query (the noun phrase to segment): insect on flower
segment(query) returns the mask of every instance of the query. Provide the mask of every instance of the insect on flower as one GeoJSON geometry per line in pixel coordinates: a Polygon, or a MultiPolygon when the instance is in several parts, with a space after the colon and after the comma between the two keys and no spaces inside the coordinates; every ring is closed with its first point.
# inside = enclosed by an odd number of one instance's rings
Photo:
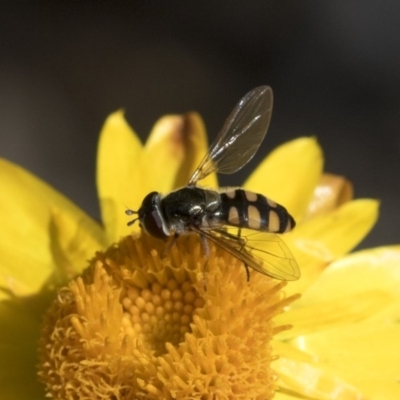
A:
{"type": "Polygon", "coordinates": [[[234,108],[206,155],[191,177],[187,186],[169,193],[164,196],[158,192],[151,192],[144,199],[138,211],[126,210],[127,215],[137,214],[138,217],[128,222],[129,226],[139,220],[140,225],[148,234],[161,239],[172,237],[171,246],[179,235],[190,232],[197,232],[202,240],[206,254],[208,256],[208,241],[213,242],[244,262],[249,279],[248,266],[261,273],[280,280],[295,280],[299,278],[300,272],[298,265],[287,246],[278,235],[292,230],[295,226],[295,221],[285,208],[264,196],[241,188],[222,188],[218,191],[199,187],[197,183],[213,172],[231,174],[239,170],[250,161],[258,149],[266,134],[271,116],[273,100],[272,89],[267,86],[260,86],[247,93],[234,108]]]}

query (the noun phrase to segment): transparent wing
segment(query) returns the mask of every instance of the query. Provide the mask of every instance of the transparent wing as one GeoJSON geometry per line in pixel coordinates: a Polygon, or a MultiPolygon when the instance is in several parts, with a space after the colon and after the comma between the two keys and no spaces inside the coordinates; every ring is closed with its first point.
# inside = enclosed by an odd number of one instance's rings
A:
{"type": "Polygon", "coordinates": [[[249,267],[263,274],[279,280],[289,281],[296,280],[300,277],[300,269],[290,250],[281,238],[275,234],[263,232],[255,232],[250,230],[242,229],[241,236],[239,237],[224,231],[212,231],[198,230],[198,233],[202,235],[239,259],[249,267]]]}
{"type": "Polygon", "coordinates": [[[254,89],[245,95],[235,107],[229,116],[220,132],[210,147],[209,151],[190,179],[189,185],[195,185],[196,182],[204,178],[214,171],[225,174],[230,174],[236,172],[246,164],[252,158],[259,147],[265,136],[268,128],[271,116],[273,100],[272,88],[265,86],[261,86],[254,89]]]}

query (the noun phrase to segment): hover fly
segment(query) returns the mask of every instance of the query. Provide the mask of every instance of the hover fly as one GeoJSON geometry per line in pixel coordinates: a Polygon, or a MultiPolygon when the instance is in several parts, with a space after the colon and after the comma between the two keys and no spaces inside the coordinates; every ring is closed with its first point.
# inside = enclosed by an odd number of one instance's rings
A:
{"type": "Polygon", "coordinates": [[[235,107],[204,158],[189,180],[188,185],[165,195],[155,192],[148,193],[138,211],[126,210],[127,215],[137,214],[138,217],[128,222],[129,226],[139,220],[140,225],[148,234],[161,239],[172,237],[172,244],[181,233],[196,232],[201,236],[207,256],[208,248],[208,241],[213,242],[242,261],[246,268],[249,279],[248,267],[276,279],[285,280],[297,280],[300,275],[299,268],[290,251],[280,237],[276,235],[290,231],[295,227],[295,221],[285,208],[263,195],[239,188],[223,188],[219,191],[198,187],[197,183],[213,172],[228,174],[236,172],[249,162],[258,149],[266,134],[271,117],[273,98],[271,87],[261,85],[245,95],[235,107]]]}

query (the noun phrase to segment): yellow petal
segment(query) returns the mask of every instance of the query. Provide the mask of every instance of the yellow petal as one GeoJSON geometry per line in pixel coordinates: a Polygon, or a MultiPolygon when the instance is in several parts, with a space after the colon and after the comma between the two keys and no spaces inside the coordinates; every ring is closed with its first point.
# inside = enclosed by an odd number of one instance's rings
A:
{"type": "Polygon", "coordinates": [[[318,302],[322,302],[343,297],[373,292],[378,292],[385,293],[393,298],[400,297],[400,246],[385,246],[377,248],[365,250],[357,252],[342,258],[332,263],[321,275],[317,281],[304,292],[300,303],[307,304],[318,302]]]}
{"type": "MultiPolygon", "coordinates": [[[[311,362],[305,358],[307,353],[311,360],[316,360],[346,382],[358,388],[370,399],[400,399],[400,389],[398,382],[400,359],[400,326],[397,321],[400,314],[400,246],[391,246],[361,251],[345,257],[331,264],[313,285],[304,292],[302,298],[294,304],[294,309],[277,318],[277,323],[284,324],[290,321],[294,326],[291,354],[287,347],[279,348],[290,344],[278,344],[278,352],[293,360],[311,362]]],[[[284,338],[284,334],[280,333],[279,338],[284,338]]]]}
{"type": "Polygon", "coordinates": [[[343,400],[368,400],[356,387],[350,385],[341,379],[332,374],[320,365],[302,363],[287,359],[280,358],[273,366],[280,376],[279,382],[282,387],[297,394],[299,398],[326,400],[340,399],[343,400]]]}
{"type": "Polygon", "coordinates": [[[353,187],[349,180],[341,176],[326,173],[321,176],[320,181],[314,190],[313,196],[308,206],[307,214],[305,218],[307,219],[323,214],[336,208],[340,205],[351,200],[353,196],[353,187]]]}
{"type": "Polygon", "coordinates": [[[161,118],[154,126],[145,146],[146,157],[152,161],[152,172],[154,176],[154,183],[156,186],[154,190],[165,193],[173,189],[175,177],[184,157],[185,149],[185,141],[187,141],[186,132],[187,125],[182,117],[177,115],[169,115],[161,118]]]}
{"type": "Polygon", "coordinates": [[[104,247],[103,238],[96,237],[96,232],[93,232],[85,219],[78,220],[74,219],[58,210],[54,209],[49,229],[49,233],[51,238],[51,243],[50,247],[52,252],[54,261],[57,266],[57,270],[54,274],[54,279],[59,285],[64,284],[81,272],[87,266],[88,262],[94,255],[96,251],[101,251],[104,247]]]}
{"type": "Polygon", "coordinates": [[[273,399],[276,400],[298,400],[302,398],[299,395],[291,394],[286,393],[284,389],[280,390],[281,391],[276,392],[273,399]]]}
{"type": "Polygon", "coordinates": [[[137,210],[144,196],[148,194],[154,186],[152,180],[153,176],[149,170],[144,154],[143,147],[136,135],[125,120],[122,112],[118,111],[110,115],[106,121],[101,132],[98,149],[97,162],[97,186],[102,218],[109,243],[129,234],[134,229],[139,230],[137,224],[133,227],[126,227],[127,219],[125,212],[127,208],[137,210]]]}
{"type": "Polygon", "coordinates": [[[1,188],[0,201],[0,208],[2,212],[2,228],[0,232],[0,286],[4,289],[0,292],[4,295],[7,292],[20,296],[25,296],[37,292],[54,272],[55,264],[51,250],[49,233],[53,209],[57,208],[71,220],[77,222],[83,222],[83,228],[98,238],[102,238],[101,228],[81,210],[67,199],[48,185],[22,168],[5,160],[0,160],[0,184],[1,188]]]}
{"type": "MultiPolygon", "coordinates": [[[[157,186],[154,190],[164,193],[180,187],[186,186],[192,174],[201,161],[207,150],[207,139],[203,121],[197,113],[188,113],[181,116],[167,116],[160,119],[154,127],[145,147],[146,153],[146,157],[151,160],[157,186]]],[[[213,174],[200,183],[209,187],[217,187],[216,175],[213,174]]]]}
{"type": "Polygon", "coordinates": [[[316,252],[324,257],[326,261],[331,261],[347,253],[358,244],[367,234],[375,224],[378,216],[378,210],[379,202],[371,199],[359,199],[344,204],[336,210],[328,214],[313,219],[301,225],[293,232],[294,240],[298,248],[307,251],[316,252]]]}
{"type": "Polygon", "coordinates": [[[358,321],[366,319],[390,305],[393,301],[393,297],[383,291],[375,290],[368,290],[362,293],[346,294],[339,292],[335,292],[333,288],[328,288],[333,298],[319,302],[317,298],[312,304],[302,302],[302,299],[295,303],[293,308],[282,314],[275,317],[275,322],[279,325],[293,324],[293,328],[282,332],[277,336],[280,340],[285,340],[307,334],[340,326],[345,326],[358,321]]]}
{"type": "Polygon", "coordinates": [[[400,368],[400,327],[399,323],[391,324],[378,324],[374,321],[367,321],[300,337],[295,343],[303,350],[308,352],[311,356],[323,361],[331,370],[335,370],[338,376],[361,390],[368,399],[384,400],[400,398],[399,372],[400,368]]]}
{"type": "MultiPolygon", "coordinates": [[[[42,386],[37,379],[37,345],[39,340],[40,322],[44,311],[42,303],[41,315],[36,308],[40,302],[39,296],[34,296],[23,299],[20,298],[7,301],[0,302],[0,367],[1,399],[44,399],[44,391],[42,386]]],[[[43,302],[47,304],[47,299],[43,302]]]]}
{"type": "Polygon", "coordinates": [[[314,138],[299,138],[283,145],[275,149],[257,168],[251,175],[244,185],[247,189],[264,194],[273,200],[285,206],[298,222],[305,215],[309,202],[312,197],[315,188],[319,181],[322,172],[323,162],[323,156],[320,147],[314,138]]]}
{"type": "Polygon", "coordinates": [[[302,278],[290,285],[290,290],[303,292],[319,275],[322,269],[329,263],[347,253],[359,243],[366,235],[375,223],[378,215],[378,208],[379,202],[375,200],[365,199],[361,199],[346,203],[337,209],[325,215],[318,216],[298,225],[295,230],[285,235],[284,238],[297,261],[302,271],[302,278]]]}

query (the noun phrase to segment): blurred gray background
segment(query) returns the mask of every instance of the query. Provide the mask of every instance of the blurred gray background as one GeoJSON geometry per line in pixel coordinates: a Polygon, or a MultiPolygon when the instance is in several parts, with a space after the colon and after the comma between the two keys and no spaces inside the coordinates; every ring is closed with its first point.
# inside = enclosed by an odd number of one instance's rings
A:
{"type": "Polygon", "coordinates": [[[59,1],[2,2],[0,6],[0,155],[24,166],[66,194],[95,218],[99,216],[94,178],[96,145],[100,128],[109,113],[123,106],[130,123],[144,140],[157,118],[166,113],[179,113],[198,110],[205,120],[211,139],[215,136],[234,105],[246,92],[259,85],[268,84],[273,87],[275,98],[274,111],[269,133],[256,159],[236,175],[221,179],[222,184],[240,184],[266,153],[282,142],[303,135],[315,135],[325,150],[326,170],[347,176],[355,183],[355,197],[374,197],[382,200],[380,221],[361,247],[400,242],[399,184],[400,121],[400,1],[272,1],[264,0],[227,2],[222,0],[190,2],[172,1],[133,1],[125,3],[98,1],[75,2],[59,1]]]}

